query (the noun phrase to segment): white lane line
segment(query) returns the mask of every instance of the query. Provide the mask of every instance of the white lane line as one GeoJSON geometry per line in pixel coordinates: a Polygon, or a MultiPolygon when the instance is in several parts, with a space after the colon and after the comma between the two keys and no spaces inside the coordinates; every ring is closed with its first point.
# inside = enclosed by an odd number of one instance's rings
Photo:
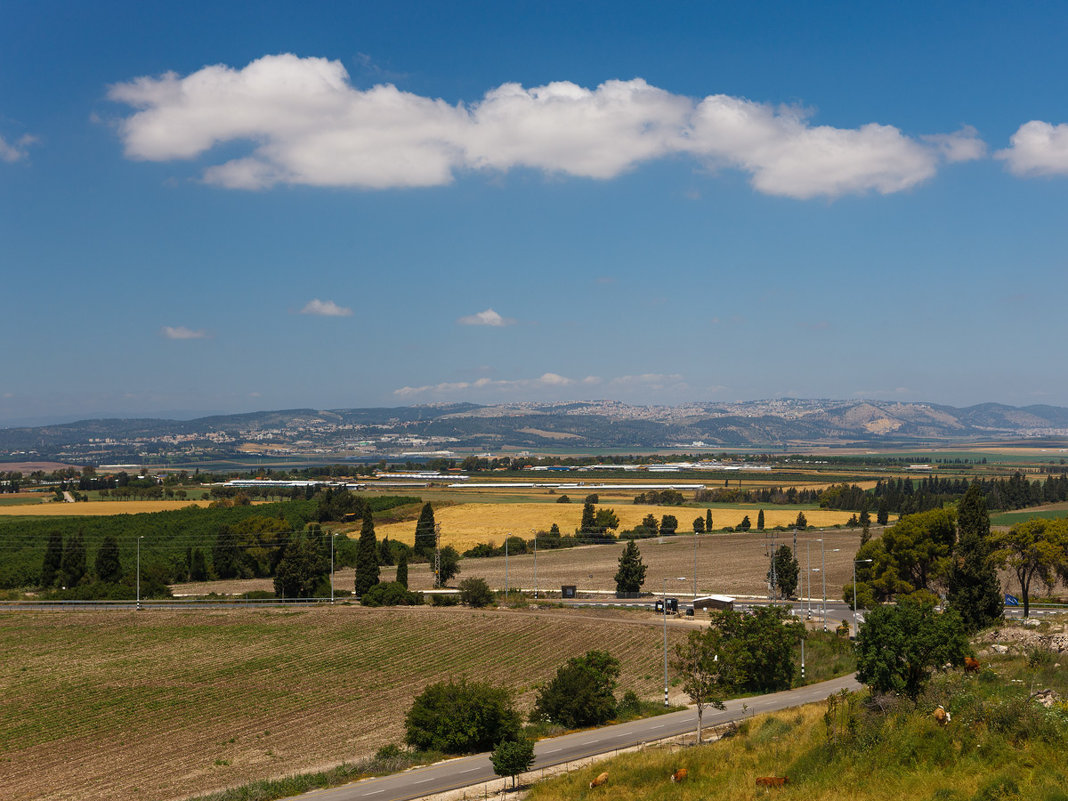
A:
{"type": "Polygon", "coordinates": [[[543,753],[554,753],[559,751],[563,749],[559,748],[556,748],[554,749],[547,750],[543,753]]]}
{"type": "Polygon", "coordinates": [[[428,782],[432,780],[432,778],[429,778],[425,779],[413,782],[413,784],[419,784],[428,782]]]}
{"type": "Polygon", "coordinates": [[[479,770],[479,767],[469,769],[458,772],[462,774],[473,772],[479,770]]]}
{"type": "Polygon", "coordinates": [[[665,725],[660,725],[658,726],[653,726],[649,728],[651,729],[660,729],[665,727],[665,725]]]}
{"type": "Polygon", "coordinates": [[[364,794],[365,795],[372,795],[384,792],[386,790],[382,789],[378,789],[380,790],[370,791],[364,794]]]}

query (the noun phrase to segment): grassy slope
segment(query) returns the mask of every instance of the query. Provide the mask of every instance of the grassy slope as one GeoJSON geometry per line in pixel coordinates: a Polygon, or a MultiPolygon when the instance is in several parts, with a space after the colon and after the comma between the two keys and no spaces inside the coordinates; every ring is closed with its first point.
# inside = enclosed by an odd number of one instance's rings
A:
{"type": "Polygon", "coordinates": [[[747,721],[735,736],[703,748],[628,754],[534,786],[528,801],[574,801],[587,798],[610,798],[616,801],[675,799],[753,799],[767,794],[755,787],[756,776],[788,776],[789,786],[771,792],[782,801],[883,801],[901,799],[944,801],[988,801],[1003,800],[1066,801],[1068,797],[1068,706],[1047,710],[1026,698],[1031,687],[1056,689],[1064,697],[1068,692],[1068,674],[1051,659],[1043,666],[1032,668],[1020,657],[1000,658],[978,677],[949,674],[937,678],[915,708],[905,703],[883,715],[865,711],[861,696],[854,696],[853,705],[835,716],[834,734],[825,719],[826,703],[747,721]],[[944,729],[935,724],[930,713],[939,702],[952,712],[952,722],[944,729]],[[688,782],[674,786],[667,779],[680,766],[689,769],[688,782]],[[591,791],[588,782],[604,769],[609,773],[609,784],[591,791]]]}

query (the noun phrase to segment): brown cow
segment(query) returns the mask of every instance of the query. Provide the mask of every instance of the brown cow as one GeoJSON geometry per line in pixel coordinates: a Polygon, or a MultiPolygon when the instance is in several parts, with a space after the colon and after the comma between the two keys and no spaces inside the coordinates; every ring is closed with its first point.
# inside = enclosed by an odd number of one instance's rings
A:
{"type": "Polygon", "coordinates": [[[675,771],[671,776],[671,782],[676,783],[680,782],[687,778],[688,774],[688,769],[684,768],[680,768],[675,771]]]}
{"type": "Polygon", "coordinates": [[[948,724],[951,720],[951,714],[946,711],[942,705],[940,705],[933,711],[933,716],[935,720],[939,725],[944,726],[948,724]]]}
{"type": "Polygon", "coordinates": [[[606,783],[608,779],[608,772],[601,772],[594,780],[590,782],[589,786],[591,789],[602,785],[606,783]]]}
{"type": "Polygon", "coordinates": [[[973,657],[965,657],[964,664],[964,669],[965,673],[978,673],[980,669],[980,662],[973,657]]]}
{"type": "Polygon", "coordinates": [[[788,782],[788,777],[756,777],[756,786],[761,787],[784,787],[788,782]]]}

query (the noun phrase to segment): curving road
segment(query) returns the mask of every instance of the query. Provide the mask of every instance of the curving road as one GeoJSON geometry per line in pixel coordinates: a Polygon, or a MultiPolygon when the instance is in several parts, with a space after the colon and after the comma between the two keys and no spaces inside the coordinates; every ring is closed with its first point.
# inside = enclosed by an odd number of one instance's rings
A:
{"type": "MultiPolygon", "coordinates": [[[[496,779],[487,753],[455,759],[389,776],[366,780],[330,789],[312,791],[297,797],[303,801],[406,801],[496,779]]],[[[695,709],[688,710],[543,740],[536,744],[534,770],[552,766],[695,731],[697,715],[695,709]]],[[[719,725],[751,715],[765,713],[822,700],[841,689],[856,690],[861,686],[852,675],[783,692],[726,702],[726,710],[707,710],[702,723],[706,726],[719,725]]]]}

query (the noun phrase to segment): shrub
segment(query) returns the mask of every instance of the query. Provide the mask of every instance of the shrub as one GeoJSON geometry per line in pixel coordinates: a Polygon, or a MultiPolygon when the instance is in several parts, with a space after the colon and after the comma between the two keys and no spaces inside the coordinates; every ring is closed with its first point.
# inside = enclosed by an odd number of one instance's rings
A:
{"type": "Polygon", "coordinates": [[[368,589],[361,598],[361,605],[371,607],[406,605],[418,605],[422,603],[422,594],[408,591],[400,582],[381,582],[368,589]]]}
{"type": "Polygon", "coordinates": [[[494,600],[493,592],[484,579],[476,577],[469,577],[459,583],[460,601],[470,606],[477,608],[481,608],[492,604],[494,600]]]}
{"type": "Polygon", "coordinates": [[[574,657],[558,669],[555,677],[539,691],[532,717],[548,719],[570,728],[600,724],[612,719],[616,713],[616,701],[613,694],[620,671],[620,662],[607,652],[594,650],[581,657],[574,657]]]}
{"type": "Polygon", "coordinates": [[[406,742],[416,748],[454,754],[476,752],[489,750],[502,741],[518,739],[520,732],[520,718],[515,709],[511,695],[507,689],[462,679],[458,682],[448,681],[428,685],[414,701],[405,718],[406,742]]]}

